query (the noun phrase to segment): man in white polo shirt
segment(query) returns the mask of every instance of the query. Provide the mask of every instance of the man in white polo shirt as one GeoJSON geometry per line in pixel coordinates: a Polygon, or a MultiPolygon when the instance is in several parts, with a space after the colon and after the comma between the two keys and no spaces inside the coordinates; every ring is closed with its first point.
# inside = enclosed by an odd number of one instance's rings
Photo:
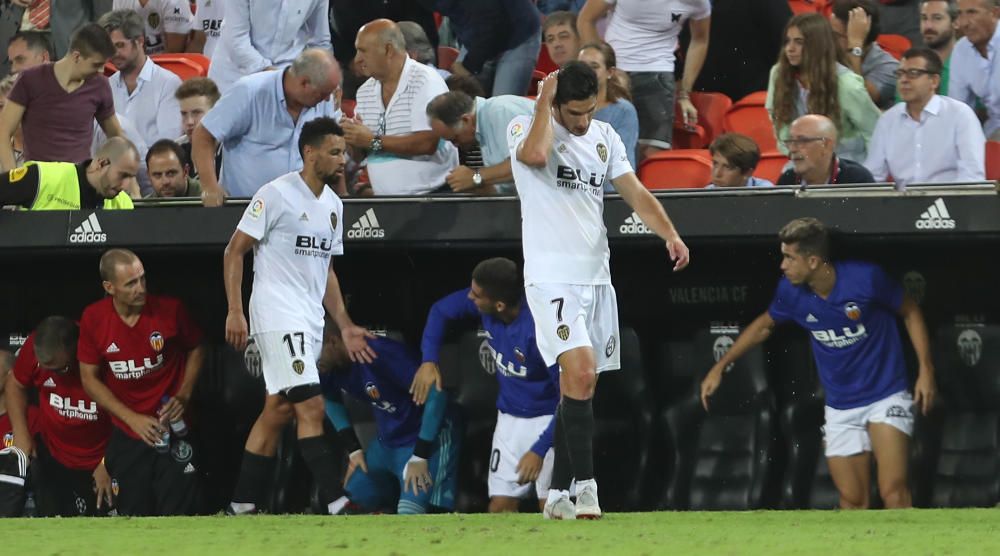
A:
{"type": "Polygon", "coordinates": [[[147,54],[184,52],[188,36],[193,27],[194,17],[190,8],[190,3],[186,0],[114,0],[113,10],[131,9],[135,11],[144,23],[145,49],[147,54]]]}
{"type": "Polygon", "coordinates": [[[941,79],[942,61],[934,50],[924,47],[909,49],[904,55],[897,73],[898,91],[904,102],[899,103],[882,115],[874,131],[865,164],[877,182],[886,181],[890,175],[901,188],[911,183],[981,181],[985,179],[985,138],[978,120],[972,109],[961,101],[936,94],[941,79]]]}
{"type": "Polygon", "coordinates": [[[449,90],[435,70],[408,57],[405,46],[405,38],[395,23],[385,18],[366,23],[359,31],[356,40],[356,63],[362,72],[370,77],[357,91],[356,118],[342,120],[346,142],[361,156],[367,156],[368,173],[375,195],[425,195],[445,185],[448,173],[458,165],[458,153],[454,145],[443,140],[431,129],[425,113],[426,106],[436,96],[449,90]]]}

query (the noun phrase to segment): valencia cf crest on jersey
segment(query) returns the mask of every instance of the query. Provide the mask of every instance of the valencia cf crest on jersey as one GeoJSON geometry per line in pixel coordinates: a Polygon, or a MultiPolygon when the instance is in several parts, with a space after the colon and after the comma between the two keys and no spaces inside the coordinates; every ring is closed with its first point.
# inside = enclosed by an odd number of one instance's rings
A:
{"type": "Polygon", "coordinates": [[[598,143],[596,147],[597,152],[602,162],[607,162],[608,156],[608,151],[606,146],[602,143],[598,143]]]}
{"type": "Polygon", "coordinates": [[[304,362],[299,359],[295,359],[292,364],[292,369],[297,375],[302,375],[305,369],[304,362]]]}
{"type": "Polygon", "coordinates": [[[526,360],[526,356],[524,354],[519,348],[515,347],[513,351],[514,351],[515,357],[519,363],[523,364],[526,360]]]}
{"type": "Polygon", "coordinates": [[[332,230],[336,231],[338,224],[338,216],[336,212],[331,212],[330,215],[330,221],[332,230]]]}
{"type": "Polygon", "coordinates": [[[848,302],[844,308],[845,315],[849,318],[854,321],[858,321],[861,317],[861,310],[859,306],[854,302],[848,302]]]}
{"type": "Polygon", "coordinates": [[[151,28],[158,28],[160,24],[161,19],[160,14],[156,12],[153,12],[148,15],[148,23],[151,28]]]}
{"type": "Polygon", "coordinates": [[[380,393],[377,386],[373,382],[368,382],[365,386],[365,390],[371,399],[376,401],[380,399],[380,393]]]}
{"type": "Polygon", "coordinates": [[[556,333],[559,338],[563,341],[568,341],[570,334],[570,328],[564,324],[557,327],[556,333]]]}
{"type": "Polygon", "coordinates": [[[165,343],[163,336],[158,331],[154,331],[149,337],[149,341],[152,348],[157,352],[159,352],[163,350],[165,343]]]}
{"type": "Polygon", "coordinates": [[[9,448],[13,446],[14,440],[12,432],[8,432],[4,434],[2,448],[4,449],[9,448]]]}

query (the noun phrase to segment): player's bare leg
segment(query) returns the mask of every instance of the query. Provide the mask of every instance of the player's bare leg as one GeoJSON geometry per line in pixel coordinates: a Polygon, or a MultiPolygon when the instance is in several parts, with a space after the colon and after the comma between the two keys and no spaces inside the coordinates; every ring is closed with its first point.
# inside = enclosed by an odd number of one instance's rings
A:
{"type": "Polygon", "coordinates": [[[864,452],[856,455],[843,457],[828,457],[828,465],[832,479],[840,494],[840,509],[867,509],[870,505],[870,484],[871,452],[864,452]]]}
{"type": "MultiPolygon", "coordinates": [[[[562,397],[557,416],[560,420],[556,427],[562,426],[564,442],[555,444],[556,456],[556,465],[565,464],[565,456],[560,456],[560,452],[565,451],[577,486],[577,500],[575,508],[575,518],[596,519],[602,517],[597,494],[597,485],[593,475],[593,438],[594,422],[592,400],[597,381],[595,353],[590,347],[578,347],[562,353],[558,360],[561,369],[560,382],[562,397]]],[[[549,497],[550,507],[559,502],[569,485],[557,484],[555,471],[549,497]]],[[[564,477],[560,477],[560,483],[564,481],[564,477]]]]}
{"type": "Polygon", "coordinates": [[[908,472],[909,436],[893,426],[883,423],[868,423],[868,429],[877,465],[879,493],[886,509],[907,508],[912,506],[911,494],[908,485],[908,472]]]}
{"type": "Polygon", "coordinates": [[[489,513],[495,513],[518,512],[519,510],[520,499],[511,497],[501,496],[495,496],[490,498],[489,505],[489,513]]]}
{"type": "Polygon", "coordinates": [[[265,398],[264,408],[254,424],[247,439],[238,482],[231,503],[227,509],[227,514],[234,515],[257,512],[263,485],[266,485],[272,475],[275,464],[275,455],[281,431],[291,420],[294,414],[292,405],[283,395],[270,395],[265,398]]]}
{"type": "Polygon", "coordinates": [[[265,405],[257,420],[254,424],[247,439],[245,446],[246,451],[262,456],[275,456],[281,431],[292,419],[294,415],[293,405],[284,396],[278,395],[268,395],[265,400],[265,405]]]}

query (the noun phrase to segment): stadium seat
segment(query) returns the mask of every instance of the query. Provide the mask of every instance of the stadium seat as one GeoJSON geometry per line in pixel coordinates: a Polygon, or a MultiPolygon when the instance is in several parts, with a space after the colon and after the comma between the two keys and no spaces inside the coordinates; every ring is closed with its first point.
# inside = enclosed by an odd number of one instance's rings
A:
{"type": "Polygon", "coordinates": [[[733,104],[724,117],[723,122],[724,131],[741,133],[750,137],[757,143],[762,152],[778,150],[773,128],[770,118],[765,107],[766,91],[758,91],[747,96],[733,104]]]}
{"type": "Polygon", "coordinates": [[[876,42],[879,46],[898,60],[902,58],[902,56],[911,46],[911,41],[905,36],[894,34],[881,34],[877,36],[876,42]]]}
{"type": "Polygon", "coordinates": [[[827,6],[829,0],[789,0],[789,6],[794,14],[813,13],[822,13],[823,9],[827,6]]]}
{"type": "Polygon", "coordinates": [[[724,117],[734,103],[726,94],[712,92],[692,92],[689,99],[698,111],[698,124],[706,130],[706,140],[708,144],[724,131],[724,117]]]}
{"type": "Polygon", "coordinates": [[[768,152],[763,152],[757,167],[754,172],[755,177],[766,179],[774,183],[776,183],[789,159],[786,155],[778,151],[770,151],[768,152]]]}
{"type": "Polygon", "coordinates": [[[450,70],[453,64],[459,55],[459,50],[453,47],[443,45],[437,46],[437,62],[438,68],[445,70],[450,70]]]}
{"type": "Polygon", "coordinates": [[[118,71],[116,66],[109,61],[105,63],[104,69],[104,73],[105,77],[110,77],[118,71]]]}
{"type": "Polygon", "coordinates": [[[1000,141],[986,141],[986,148],[985,163],[986,169],[986,178],[989,180],[1000,180],[1000,141]]]}
{"type": "Polygon", "coordinates": [[[180,77],[182,81],[197,77],[207,77],[210,64],[210,59],[202,54],[192,53],[171,53],[169,54],[153,54],[150,57],[157,65],[174,73],[180,77]]]}
{"type": "Polygon", "coordinates": [[[527,97],[534,99],[537,94],[538,87],[540,82],[546,77],[545,73],[537,69],[532,71],[532,75],[527,93],[527,97]]]}
{"type": "Polygon", "coordinates": [[[640,162],[638,176],[647,189],[651,190],[681,188],[704,188],[711,180],[711,158],[707,150],[699,149],[678,149],[658,152],[640,162]]]}
{"type": "Polygon", "coordinates": [[[354,114],[356,106],[356,100],[352,99],[342,99],[341,104],[341,108],[343,112],[346,117],[354,117],[354,114]]]}
{"type": "Polygon", "coordinates": [[[547,47],[543,44],[540,49],[538,58],[536,63],[535,70],[542,72],[544,76],[559,68],[551,58],[550,58],[547,47]]]}
{"type": "Polygon", "coordinates": [[[703,329],[697,333],[694,340],[695,356],[692,361],[697,370],[690,393],[686,398],[666,409],[661,416],[667,436],[662,440],[674,449],[673,473],[663,497],[662,506],[674,510],[742,510],[766,507],[766,487],[771,479],[774,435],[776,431],[774,420],[774,396],[768,385],[763,348],[756,347],[734,364],[710,402],[711,413],[706,413],[699,398],[700,382],[713,363],[731,346],[738,332],[730,329],[703,329]]]}
{"type": "Polygon", "coordinates": [[[707,130],[700,125],[688,126],[682,123],[682,119],[679,115],[679,109],[678,113],[675,117],[672,133],[671,147],[676,150],[697,149],[703,149],[707,148],[709,142],[707,130]]]}

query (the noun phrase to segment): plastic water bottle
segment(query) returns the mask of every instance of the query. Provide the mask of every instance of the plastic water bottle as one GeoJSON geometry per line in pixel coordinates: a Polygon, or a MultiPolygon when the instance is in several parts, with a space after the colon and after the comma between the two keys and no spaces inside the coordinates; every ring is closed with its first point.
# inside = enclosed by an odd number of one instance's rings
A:
{"type": "MultiPolygon", "coordinates": [[[[175,437],[180,438],[186,437],[188,433],[188,428],[182,417],[178,419],[170,422],[170,427],[175,437]]],[[[164,396],[161,402],[165,405],[169,400],[169,396],[164,396]]]]}
{"type": "Polygon", "coordinates": [[[170,429],[166,429],[153,445],[154,449],[159,453],[164,454],[169,452],[170,446],[170,429]]]}

